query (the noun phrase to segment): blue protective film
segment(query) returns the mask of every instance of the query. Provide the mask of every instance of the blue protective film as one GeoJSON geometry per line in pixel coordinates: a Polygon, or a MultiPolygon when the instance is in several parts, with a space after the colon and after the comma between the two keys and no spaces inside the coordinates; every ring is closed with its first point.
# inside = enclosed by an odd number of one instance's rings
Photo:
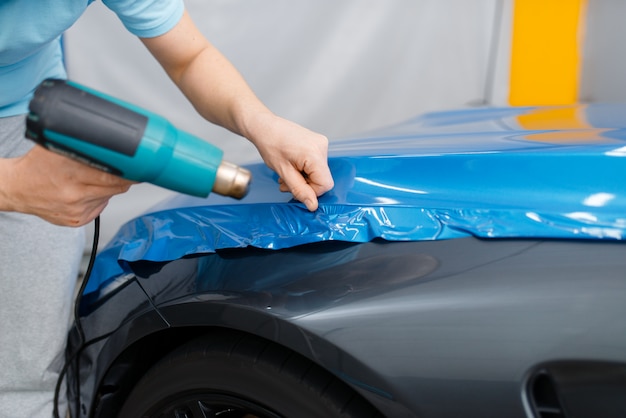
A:
{"type": "Polygon", "coordinates": [[[360,137],[330,141],[329,162],[335,182],[335,188],[320,198],[319,210],[312,214],[287,193],[279,193],[276,175],[261,163],[249,166],[254,178],[249,195],[240,202],[213,194],[206,199],[177,195],[123,226],[117,235],[99,255],[87,293],[96,290],[100,284],[125,272],[127,263],[140,260],[167,261],[194,254],[213,252],[218,249],[248,247],[277,249],[326,240],[365,242],[378,238],[389,240],[435,240],[474,236],[488,238],[624,239],[626,235],[626,135],[624,129],[626,107],[621,105],[591,105],[583,107],[477,109],[431,114],[360,137]]]}

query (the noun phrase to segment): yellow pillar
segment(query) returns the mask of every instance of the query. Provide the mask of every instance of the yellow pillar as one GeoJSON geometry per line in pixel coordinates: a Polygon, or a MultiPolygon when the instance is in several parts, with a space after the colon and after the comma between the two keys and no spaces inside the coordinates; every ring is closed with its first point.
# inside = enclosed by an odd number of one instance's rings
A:
{"type": "Polygon", "coordinates": [[[578,99],[579,84],[581,63],[580,59],[583,33],[583,25],[586,0],[514,0],[512,44],[510,76],[509,103],[514,106],[537,105],[559,105],[576,103],[578,99]]]}

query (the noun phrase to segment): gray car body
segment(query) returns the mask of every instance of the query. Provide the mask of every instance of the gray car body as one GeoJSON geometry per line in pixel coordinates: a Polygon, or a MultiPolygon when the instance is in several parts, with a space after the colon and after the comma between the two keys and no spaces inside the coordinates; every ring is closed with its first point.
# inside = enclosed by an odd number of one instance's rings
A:
{"type": "Polygon", "coordinates": [[[80,326],[84,331],[86,344],[78,340],[76,328],[71,332],[68,353],[75,354],[69,376],[70,406],[74,417],[113,417],[127,394],[143,373],[164,355],[195,337],[219,338],[226,331],[257,337],[285,347],[338,377],[387,417],[472,417],[625,416],[626,410],[626,248],[621,240],[527,237],[494,238],[469,236],[450,239],[406,240],[373,239],[363,242],[324,240],[274,250],[247,246],[191,254],[168,260],[137,260],[126,263],[126,272],[103,284],[97,293],[86,294],[80,302],[80,326]]]}

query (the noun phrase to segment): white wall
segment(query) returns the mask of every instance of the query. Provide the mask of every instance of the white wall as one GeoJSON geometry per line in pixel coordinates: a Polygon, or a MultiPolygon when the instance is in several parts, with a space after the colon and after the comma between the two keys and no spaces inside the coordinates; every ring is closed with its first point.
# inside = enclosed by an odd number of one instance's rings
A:
{"type": "MultiPolygon", "coordinates": [[[[490,53],[495,40],[500,40],[496,22],[505,26],[500,30],[506,32],[508,3],[496,0],[188,0],[186,6],[203,33],[235,64],[262,100],[276,113],[325,134],[331,139],[355,134],[404,120],[427,111],[465,107],[472,103],[497,102],[505,70],[507,40],[499,42],[500,53],[494,60],[490,53]]],[[[99,2],[89,7],[88,11],[66,35],[66,57],[70,78],[161,114],[181,128],[208,140],[224,149],[226,159],[241,164],[256,157],[256,151],[247,141],[202,120],[176,89],[137,39],[127,33],[113,14],[99,2]]],[[[168,194],[152,185],[133,186],[129,193],[113,200],[102,216],[103,225],[102,240],[107,241],[118,226],[168,194]]]]}

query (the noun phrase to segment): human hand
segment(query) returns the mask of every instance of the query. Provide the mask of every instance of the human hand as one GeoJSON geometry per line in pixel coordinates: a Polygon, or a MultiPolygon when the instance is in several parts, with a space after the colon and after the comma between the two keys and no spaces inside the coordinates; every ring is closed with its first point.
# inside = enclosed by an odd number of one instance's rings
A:
{"type": "Polygon", "coordinates": [[[0,210],[20,212],[36,215],[53,224],[65,226],[80,226],[86,224],[98,216],[106,206],[110,198],[114,195],[126,192],[134,183],[62,156],[37,145],[22,157],[0,160],[0,210]]]}
{"type": "Polygon", "coordinates": [[[291,192],[295,199],[305,204],[309,211],[315,211],[318,207],[317,197],[333,188],[334,182],[328,166],[327,157],[328,141],[326,137],[311,131],[297,124],[273,115],[264,115],[259,121],[258,127],[250,139],[255,145],[266,164],[279,175],[279,189],[283,192],[291,192]]]}
{"type": "Polygon", "coordinates": [[[311,211],[315,211],[318,206],[317,197],[331,189],[334,185],[327,161],[328,141],[325,137],[272,114],[258,99],[236,69],[203,35],[186,12],[173,29],[160,36],[141,39],[144,44],[198,111],[204,118],[249,139],[256,147],[267,165],[279,175],[280,191],[289,191],[311,211]]]}

